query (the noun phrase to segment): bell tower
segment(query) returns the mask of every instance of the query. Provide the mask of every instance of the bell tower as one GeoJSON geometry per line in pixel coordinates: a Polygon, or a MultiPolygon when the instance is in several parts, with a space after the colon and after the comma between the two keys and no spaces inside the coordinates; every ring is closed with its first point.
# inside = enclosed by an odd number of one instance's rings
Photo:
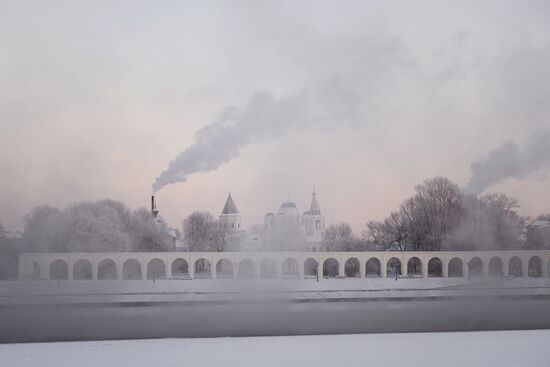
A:
{"type": "Polygon", "coordinates": [[[303,216],[304,230],[306,237],[306,242],[322,242],[323,238],[323,234],[325,230],[325,217],[322,215],[319,204],[317,199],[317,195],[314,186],[312,193],[312,197],[310,205],[309,211],[305,212],[303,216]]]}
{"type": "Polygon", "coordinates": [[[240,230],[241,220],[241,216],[237,208],[237,207],[232,198],[231,193],[229,193],[225,204],[219,217],[219,221],[224,228],[232,230],[240,230]]]}

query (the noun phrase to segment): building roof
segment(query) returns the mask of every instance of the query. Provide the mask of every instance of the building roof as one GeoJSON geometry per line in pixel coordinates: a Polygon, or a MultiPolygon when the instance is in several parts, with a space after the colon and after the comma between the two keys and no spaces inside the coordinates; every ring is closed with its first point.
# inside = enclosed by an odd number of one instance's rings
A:
{"type": "Polygon", "coordinates": [[[315,191],[313,191],[312,196],[312,200],[310,205],[310,209],[308,213],[310,215],[321,215],[320,207],[317,200],[315,191]]]}
{"type": "Polygon", "coordinates": [[[297,207],[295,203],[293,202],[288,201],[283,203],[282,203],[277,213],[278,216],[283,215],[288,215],[295,216],[299,215],[299,212],[297,207]]]}
{"type": "Polygon", "coordinates": [[[229,193],[229,194],[223,209],[221,213],[222,215],[239,214],[239,212],[232,198],[231,193],[229,193]]]}
{"type": "Polygon", "coordinates": [[[539,229],[538,228],[550,227],[550,221],[546,220],[536,220],[529,224],[530,228],[531,227],[539,229]]]}

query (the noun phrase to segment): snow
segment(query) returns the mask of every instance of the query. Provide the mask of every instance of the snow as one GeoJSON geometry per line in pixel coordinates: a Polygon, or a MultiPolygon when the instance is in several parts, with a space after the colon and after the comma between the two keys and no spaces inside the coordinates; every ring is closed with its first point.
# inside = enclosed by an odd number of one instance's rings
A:
{"type": "Polygon", "coordinates": [[[397,366],[401,367],[457,366],[549,366],[550,350],[548,346],[550,330],[533,330],[529,331],[508,331],[392,334],[332,335],[234,338],[175,339],[106,341],[21,344],[10,344],[0,345],[0,367],[65,366],[94,367],[105,366],[130,366],[134,367],[169,366],[200,366],[204,367],[245,366],[281,367],[286,366],[342,367],[347,366],[397,366]]]}

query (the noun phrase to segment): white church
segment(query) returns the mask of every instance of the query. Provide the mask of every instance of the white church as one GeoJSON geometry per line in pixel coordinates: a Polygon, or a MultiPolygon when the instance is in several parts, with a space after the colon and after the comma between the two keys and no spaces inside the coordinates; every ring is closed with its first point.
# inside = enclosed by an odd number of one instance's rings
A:
{"type": "Polygon", "coordinates": [[[241,215],[230,193],[219,217],[220,223],[226,228],[232,231],[235,235],[230,248],[235,251],[323,251],[323,238],[326,222],[326,218],[322,215],[315,190],[312,195],[309,210],[301,213],[295,203],[288,201],[281,204],[277,213],[268,212],[264,217],[264,222],[262,226],[255,226],[252,230],[248,231],[241,229],[241,215]]]}

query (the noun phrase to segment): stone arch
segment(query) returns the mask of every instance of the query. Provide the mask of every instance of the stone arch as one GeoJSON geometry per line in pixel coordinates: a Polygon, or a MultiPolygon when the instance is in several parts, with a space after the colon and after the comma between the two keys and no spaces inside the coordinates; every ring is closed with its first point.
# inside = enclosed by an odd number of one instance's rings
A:
{"type": "Polygon", "coordinates": [[[282,273],[283,277],[294,278],[299,277],[298,266],[298,262],[296,259],[292,258],[287,258],[283,261],[282,266],[282,273]]]}
{"type": "Polygon", "coordinates": [[[271,279],[277,277],[277,265],[274,259],[269,258],[262,260],[262,261],[260,265],[260,277],[263,278],[267,278],[271,279]]]}
{"type": "Polygon", "coordinates": [[[538,256],[533,256],[529,259],[528,264],[528,276],[531,277],[540,277],[543,275],[542,268],[542,259],[538,256]]]}
{"type": "Polygon", "coordinates": [[[398,258],[394,257],[393,257],[388,260],[387,265],[387,277],[391,277],[400,276],[401,274],[401,262],[398,258]]]}
{"type": "Polygon", "coordinates": [[[67,280],[68,278],[68,266],[67,264],[64,260],[58,259],[51,263],[49,269],[50,279],[55,280],[67,280]]]}
{"type": "Polygon", "coordinates": [[[32,271],[33,271],[32,275],[32,279],[36,280],[41,278],[41,271],[39,263],[37,261],[33,261],[33,267],[32,271]]]}
{"type": "Polygon", "coordinates": [[[345,276],[348,277],[359,277],[361,276],[360,267],[360,263],[358,259],[354,257],[347,259],[344,266],[345,276]]]}
{"type": "Polygon", "coordinates": [[[428,277],[443,277],[443,265],[442,260],[438,257],[432,257],[428,262],[428,277]]]}
{"type": "Polygon", "coordinates": [[[323,277],[330,278],[332,278],[338,276],[339,272],[339,264],[337,260],[333,258],[327,258],[323,263],[323,277]]]}
{"type": "Polygon", "coordinates": [[[304,265],[304,276],[306,277],[313,276],[317,276],[318,268],[318,262],[313,258],[309,258],[305,260],[304,265]]]}
{"type": "Polygon", "coordinates": [[[422,276],[422,264],[421,260],[417,257],[413,257],[408,260],[407,265],[407,276],[411,276],[413,277],[418,276],[422,276]]]}
{"type": "Polygon", "coordinates": [[[73,279],[76,280],[92,280],[92,265],[90,261],[86,259],[80,259],[74,263],[73,268],[73,279]]]}
{"type": "Polygon", "coordinates": [[[224,258],[219,260],[216,264],[216,276],[219,278],[233,278],[234,276],[234,268],[233,263],[228,259],[224,258]]]}
{"type": "Polygon", "coordinates": [[[147,266],[147,279],[153,279],[151,280],[160,279],[165,279],[166,277],[166,266],[163,260],[162,260],[158,258],[153,258],[155,259],[150,260],[147,266]]]}
{"type": "Polygon", "coordinates": [[[211,268],[211,262],[204,258],[200,258],[195,261],[194,266],[194,277],[197,278],[210,278],[212,277],[211,268]]]}
{"type": "Polygon", "coordinates": [[[380,277],[381,275],[381,264],[378,258],[372,257],[366,262],[365,271],[365,276],[368,277],[380,277]]]}
{"type": "Polygon", "coordinates": [[[508,267],[509,275],[513,277],[521,277],[523,274],[522,262],[520,258],[516,256],[513,256],[509,261],[508,267]]]}
{"type": "Polygon", "coordinates": [[[176,279],[189,276],[189,265],[187,261],[185,259],[181,258],[177,258],[172,261],[171,266],[171,277],[176,279]]]}
{"type": "Polygon", "coordinates": [[[467,262],[468,267],[468,271],[469,277],[479,277],[483,276],[483,264],[482,260],[478,257],[473,257],[475,258],[470,259],[468,263],[467,262]]]}
{"type": "Polygon", "coordinates": [[[104,259],[99,263],[98,268],[98,279],[101,280],[116,280],[117,278],[117,271],[115,262],[111,259],[104,259]]]}
{"type": "Polygon", "coordinates": [[[249,258],[245,258],[245,259],[240,260],[238,264],[238,274],[239,278],[254,278],[255,276],[255,265],[253,261],[249,258]]]}
{"type": "Polygon", "coordinates": [[[141,280],[142,278],[142,269],[141,264],[138,260],[134,259],[129,259],[124,262],[122,270],[123,279],[126,280],[141,280]]]}
{"type": "Polygon", "coordinates": [[[496,256],[490,259],[488,266],[488,272],[489,276],[494,277],[502,277],[503,275],[503,263],[500,257],[496,256]]]}
{"type": "Polygon", "coordinates": [[[463,277],[463,262],[460,258],[456,257],[454,257],[449,261],[448,268],[448,277],[463,277]]]}

